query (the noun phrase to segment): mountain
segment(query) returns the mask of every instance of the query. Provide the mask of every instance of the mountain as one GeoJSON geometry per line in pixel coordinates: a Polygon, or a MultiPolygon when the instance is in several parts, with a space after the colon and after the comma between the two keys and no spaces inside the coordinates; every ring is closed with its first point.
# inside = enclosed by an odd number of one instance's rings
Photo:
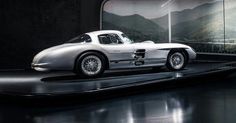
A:
{"type": "Polygon", "coordinates": [[[115,29],[120,30],[124,32],[135,32],[135,33],[131,35],[131,38],[141,37],[138,34],[142,35],[142,37],[146,37],[147,38],[142,38],[142,40],[154,40],[159,41],[164,39],[165,30],[161,27],[157,25],[153,22],[137,14],[128,16],[121,16],[106,12],[103,12],[103,29],[115,29]]]}
{"type": "MultiPolygon", "coordinates": [[[[177,24],[172,26],[173,39],[178,40],[187,41],[185,40],[205,41],[210,41],[215,40],[213,41],[222,40],[224,37],[224,21],[223,17],[222,12],[218,12],[216,13],[207,15],[196,19],[180,23],[177,24]]],[[[225,28],[226,39],[236,39],[236,12],[235,14],[236,8],[232,8],[230,9],[226,9],[225,28]]]]}
{"type": "MultiPolygon", "coordinates": [[[[222,2],[213,2],[211,3],[207,3],[199,6],[192,9],[186,9],[182,11],[172,12],[172,39],[176,41],[183,41],[188,42],[195,41],[199,42],[200,41],[205,42],[218,41],[222,41],[224,38],[224,21],[222,9],[222,2]]],[[[103,19],[103,23],[104,29],[117,29],[129,34],[128,35],[132,38],[138,41],[143,40],[152,40],[160,42],[168,40],[168,19],[167,15],[157,19],[149,20],[139,15],[121,16],[105,12],[104,11],[103,19]]],[[[227,9],[226,7],[225,30],[227,39],[236,39],[236,8],[227,9]]]]}
{"type": "Polygon", "coordinates": [[[224,37],[224,24],[223,19],[222,12],[217,12],[219,13],[216,13],[204,16],[196,19],[176,24],[177,25],[172,26],[172,35],[174,40],[189,41],[209,41],[223,39],[224,37]]]}
{"type": "MultiPolygon", "coordinates": [[[[186,9],[182,11],[176,11],[171,13],[172,25],[176,25],[176,24],[189,21],[199,19],[197,18],[203,17],[207,15],[213,14],[218,12],[222,12],[223,10],[223,5],[222,1],[216,1],[218,2],[206,3],[192,9],[186,9]]],[[[151,19],[153,22],[165,29],[168,29],[168,15],[165,15],[165,16],[157,18],[151,19]]]]}
{"type": "Polygon", "coordinates": [[[164,30],[159,26],[157,25],[153,22],[145,18],[144,17],[137,14],[132,15],[128,16],[121,16],[106,12],[102,13],[104,14],[103,16],[103,18],[104,16],[103,21],[107,22],[111,22],[116,25],[118,26],[125,27],[126,27],[133,30],[140,31],[147,33],[153,33],[153,31],[161,32],[159,31],[164,30]]]}
{"type": "Polygon", "coordinates": [[[103,29],[120,30],[130,37],[130,38],[136,42],[139,42],[144,41],[149,39],[149,35],[142,34],[141,32],[133,30],[123,27],[117,26],[109,22],[103,22],[103,29]]]}
{"type": "Polygon", "coordinates": [[[236,11],[235,13],[236,9],[236,8],[231,8],[233,9],[226,9],[226,17],[225,19],[226,23],[225,21],[226,36],[227,39],[230,38],[232,39],[233,37],[235,40],[236,36],[236,11]]]}

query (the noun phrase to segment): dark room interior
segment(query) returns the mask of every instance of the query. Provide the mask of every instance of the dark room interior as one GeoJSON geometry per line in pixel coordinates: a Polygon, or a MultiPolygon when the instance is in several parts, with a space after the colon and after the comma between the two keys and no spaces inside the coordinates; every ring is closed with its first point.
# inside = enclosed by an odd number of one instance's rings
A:
{"type": "Polygon", "coordinates": [[[0,0],[0,7],[0,52],[0,123],[7,123],[85,123],[235,123],[236,95],[236,13],[236,0],[22,0],[0,0]]]}

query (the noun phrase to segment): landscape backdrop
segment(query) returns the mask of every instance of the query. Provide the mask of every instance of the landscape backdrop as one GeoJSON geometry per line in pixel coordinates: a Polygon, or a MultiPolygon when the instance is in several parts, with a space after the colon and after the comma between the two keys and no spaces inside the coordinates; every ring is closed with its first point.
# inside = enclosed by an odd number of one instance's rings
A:
{"type": "Polygon", "coordinates": [[[236,0],[225,0],[225,7],[222,0],[173,0],[167,3],[168,0],[110,0],[105,3],[103,10],[102,23],[102,29],[113,29],[120,30],[128,34],[129,37],[135,41],[138,42],[146,40],[152,40],[158,43],[164,43],[169,41],[168,36],[169,32],[168,23],[168,11],[171,10],[171,22],[172,42],[177,43],[182,43],[187,44],[193,47],[196,51],[200,52],[221,53],[236,53],[236,0]]]}

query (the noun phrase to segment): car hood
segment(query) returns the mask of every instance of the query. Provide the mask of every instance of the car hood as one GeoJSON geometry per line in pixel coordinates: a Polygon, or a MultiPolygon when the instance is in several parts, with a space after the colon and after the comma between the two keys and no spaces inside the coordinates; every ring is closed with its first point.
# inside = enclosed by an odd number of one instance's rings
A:
{"type": "Polygon", "coordinates": [[[183,44],[175,43],[155,43],[152,41],[145,41],[138,43],[134,43],[135,46],[140,47],[141,46],[142,47],[145,43],[145,46],[159,48],[160,49],[164,49],[179,48],[191,48],[188,46],[183,44]]]}
{"type": "Polygon", "coordinates": [[[155,44],[160,48],[191,48],[188,46],[183,44],[173,43],[161,43],[159,44],[155,44]]]}

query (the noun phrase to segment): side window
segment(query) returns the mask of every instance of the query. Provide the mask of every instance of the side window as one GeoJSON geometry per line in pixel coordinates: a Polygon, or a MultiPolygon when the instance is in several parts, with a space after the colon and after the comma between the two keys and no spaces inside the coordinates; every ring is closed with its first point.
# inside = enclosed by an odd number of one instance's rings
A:
{"type": "Polygon", "coordinates": [[[118,35],[114,34],[102,34],[104,35],[100,35],[98,36],[100,44],[122,44],[123,43],[121,39],[118,35]]]}
{"type": "Polygon", "coordinates": [[[91,40],[90,36],[85,34],[85,35],[80,36],[79,42],[86,42],[87,43],[91,42],[91,40]]]}
{"type": "Polygon", "coordinates": [[[121,39],[118,35],[114,34],[111,34],[111,37],[114,43],[121,44],[122,44],[122,40],[121,39]]]}
{"type": "Polygon", "coordinates": [[[79,36],[72,39],[67,42],[68,43],[83,43],[81,42],[87,43],[92,42],[92,40],[90,36],[86,34],[83,34],[79,36]]]}
{"type": "Polygon", "coordinates": [[[111,44],[112,43],[110,38],[109,35],[100,35],[98,36],[100,44],[111,44]]]}

